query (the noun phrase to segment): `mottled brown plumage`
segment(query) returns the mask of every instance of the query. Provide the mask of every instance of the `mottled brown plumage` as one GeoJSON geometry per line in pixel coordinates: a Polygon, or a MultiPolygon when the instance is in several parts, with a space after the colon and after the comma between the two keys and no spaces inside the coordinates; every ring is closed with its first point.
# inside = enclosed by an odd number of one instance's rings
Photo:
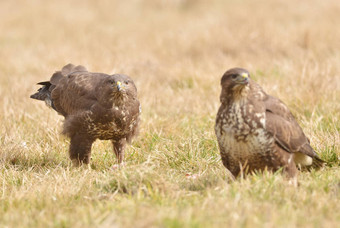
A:
{"type": "Polygon", "coordinates": [[[250,79],[248,71],[241,68],[234,68],[227,71],[223,76],[221,80],[222,91],[220,97],[221,105],[217,114],[215,127],[215,131],[217,138],[223,163],[226,168],[236,177],[242,173],[252,172],[256,170],[262,171],[266,169],[273,171],[283,168],[289,177],[296,179],[297,171],[297,166],[318,167],[322,166],[324,162],[318,156],[311,146],[308,139],[290,111],[282,101],[265,93],[259,85],[250,79]]]}
{"type": "Polygon", "coordinates": [[[52,75],[50,81],[37,83],[44,86],[36,93],[30,96],[34,99],[43,100],[57,112],[65,117],[63,129],[63,133],[71,138],[70,149],[70,157],[76,166],[83,163],[88,164],[90,160],[91,148],[92,144],[96,139],[105,140],[112,140],[113,148],[119,163],[123,161],[126,142],[131,142],[131,139],[136,135],[139,121],[140,110],[140,104],[137,98],[137,90],[135,85],[131,78],[125,75],[116,74],[112,75],[88,72],[85,67],[68,64],[52,75]]]}

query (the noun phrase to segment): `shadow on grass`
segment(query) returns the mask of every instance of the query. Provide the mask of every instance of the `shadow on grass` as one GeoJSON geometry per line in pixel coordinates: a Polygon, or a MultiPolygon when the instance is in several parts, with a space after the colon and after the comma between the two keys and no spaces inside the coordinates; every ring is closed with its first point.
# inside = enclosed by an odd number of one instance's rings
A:
{"type": "Polygon", "coordinates": [[[30,156],[30,154],[20,149],[14,149],[9,152],[5,152],[0,155],[0,161],[4,167],[8,169],[10,168],[14,168],[18,170],[28,170],[44,168],[52,168],[63,167],[65,168],[69,166],[69,161],[64,158],[58,153],[48,153],[40,154],[39,156],[35,155],[30,156]]]}

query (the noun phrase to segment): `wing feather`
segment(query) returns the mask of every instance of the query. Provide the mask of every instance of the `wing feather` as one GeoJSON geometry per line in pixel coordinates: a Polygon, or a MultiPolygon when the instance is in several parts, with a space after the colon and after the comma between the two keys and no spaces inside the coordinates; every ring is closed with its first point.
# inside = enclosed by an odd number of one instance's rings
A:
{"type": "Polygon", "coordinates": [[[65,116],[78,113],[78,112],[86,110],[90,110],[92,106],[97,102],[96,89],[102,78],[101,76],[96,73],[90,73],[86,71],[81,72],[77,71],[77,72],[72,73],[67,77],[63,77],[59,80],[58,84],[51,94],[56,108],[59,112],[65,116]]]}
{"type": "Polygon", "coordinates": [[[317,156],[316,152],[313,149],[310,145],[308,139],[290,111],[282,101],[274,97],[267,95],[264,101],[265,106],[266,110],[266,130],[270,132],[274,137],[278,145],[287,151],[292,153],[299,152],[307,155],[313,157],[317,156]]]}
{"type": "Polygon", "coordinates": [[[80,65],[76,66],[70,63],[70,64],[65,65],[62,69],[61,71],[62,75],[67,76],[70,74],[74,73],[75,72],[87,72],[87,70],[84,66],[80,65]]]}

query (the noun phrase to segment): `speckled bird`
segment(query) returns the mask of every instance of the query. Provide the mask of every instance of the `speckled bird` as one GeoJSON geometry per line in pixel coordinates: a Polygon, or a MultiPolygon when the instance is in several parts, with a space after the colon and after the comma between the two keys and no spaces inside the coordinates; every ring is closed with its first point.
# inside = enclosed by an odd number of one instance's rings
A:
{"type": "Polygon", "coordinates": [[[255,82],[251,80],[248,70],[240,68],[234,68],[227,71],[223,76],[221,80],[221,85],[222,89],[220,97],[221,104],[216,117],[215,131],[219,146],[221,156],[224,166],[231,172],[234,177],[258,170],[262,171],[266,169],[272,171],[276,171],[282,168],[293,183],[296,185],[297,167],[321,167],[324,163],[310,145],[309,139],[305,135],[303,131],[285,104],[279,99],[269,95],[255,82]]]}
{"type": "Polygon", "coordinates": [[[65,117],[62,133],[70,137],[70,142],[69,155],[74,165],[88,164],[90,160],[92,143],[97,139],[104,140],[111,140],[114,152],[117,158],[119,164],[123,162],[126,143],[130,143],[132,139],[137,133],[141,108],[140,103],[137,98],[137,89],[132,79],[128,76],[120,74],[116,74],[110,75],[102,73],[96,73],[88,72],[85,67],[68,64],[62,68],[62,70],[54,73],[49,81],[37,83],[42,86],[37,93],[30,96],[31,98],[44,101],[57,112],[65,117]]]}

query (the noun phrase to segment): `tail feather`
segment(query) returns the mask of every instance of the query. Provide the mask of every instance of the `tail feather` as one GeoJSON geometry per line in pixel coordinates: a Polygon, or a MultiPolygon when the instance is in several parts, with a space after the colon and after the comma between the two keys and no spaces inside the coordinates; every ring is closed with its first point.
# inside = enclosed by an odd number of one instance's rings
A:
{"type": "Polygon", "coordinates": [[[46,94],[43,94],[39,92],[35,93],[31,95],[30,94],[30,98],[38,100],[40,100],[44,101],[46,97],[46,94]]]}
{"type": "Polygon", "coordinates": [[[50,85],[52,84],[48,81],[44,81],[46,82],[40,82],[37,84],[42,85],[44,86],[40,88],[39,87],[38,92],[37,92],[31,95],[30,98],[40,100],[45,101],[46,105],[50,107],[51,107],[56,110],[52,100],[51,97],[51,87],[55,87],[54,85],[50,85]]]}
{"type": "Polygon", "coordinates": [[[40,82],[36,84],[41,85],[43,85],[44,86],[40,88],[39,87],[38,92],[37,92],[31,95],[30,98],[39,100],[43,100],[44,101],[46,99],[50,98],[50,93],[49,88],[51,85],[52,84],[48,81],[44,81],[46,82],[40,82]]]}
{"type": "Polygon", "coordinates": [[[312,168],[319,169],[325,166],[326,165],[326,161],[325,161],[321,159],[317,156],[314,156],[313,159],[312,168]]]}
{"type": "Polygon", "coordinates": [[[51,85],[50,81],[43,81],[45,82],[40,82],[36,84],[38,85],[44,85],[49,87],[51,85]]]}

